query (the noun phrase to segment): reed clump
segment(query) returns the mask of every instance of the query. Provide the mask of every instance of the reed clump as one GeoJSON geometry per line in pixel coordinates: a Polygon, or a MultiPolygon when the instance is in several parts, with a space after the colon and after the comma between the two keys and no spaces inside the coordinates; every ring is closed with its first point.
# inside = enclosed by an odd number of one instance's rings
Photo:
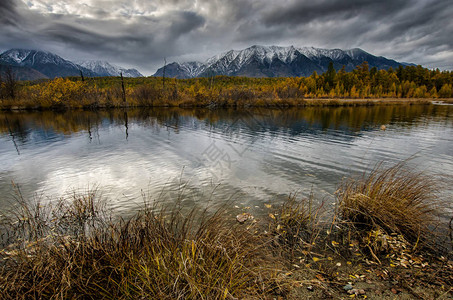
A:
{"type": "Polygon", "coordinates": [[[235,297],[255,297],[269,293],[276,294],[284,291],[277,274],[279,263],[277,258],[272,256],[268,246],[270,236],[257,233],[253,228],[242,226],[226,219],[224,209],[209,214],[205,211],[192,210],[184,213],[180,207],[169,211],[162,207],[147,206],[134,216],[126,220],[112,220],[104,210],[97,210],[94,197],[74,197],[70,205],[63,204],[69,199],[63,199],[52,205],[37,204],[30,207],[22,200],[19,212],[13,217],[20,221],[7,222],[9,228],[2,228],[3,232],[14,233],[4,237],[8,245],[0,252],[3,259],[0,271],[0,284],[3,298],[49,298],[164,299],[231,299],[235,297]]]}
{"type": "Polygon", "coordinates": [[[433,229],[438,222],[437,211],[440,202],[437,197],[438,185],[434,179],[423,174],[409,169],[403,163],[386,169],[378,166],[368,174],[359,179],[349,179],[343,182],[337,192],[338,202],[338,208],[337,215],[341,223],[349,226],[362,235],[367,235],[371,232],[380,232],[386,235],[398,235],[403,239],[411,244],[414,249],[422,245],[426,245],[433,241],[433,229]]]}

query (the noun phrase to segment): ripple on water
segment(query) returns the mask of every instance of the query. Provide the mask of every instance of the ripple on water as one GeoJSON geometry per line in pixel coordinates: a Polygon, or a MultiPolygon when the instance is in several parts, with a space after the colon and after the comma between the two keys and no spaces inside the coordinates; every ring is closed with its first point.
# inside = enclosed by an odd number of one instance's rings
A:
{"type": "MultiPolygon", "coordinates": [[[[313,191],[321,198],[331,197],[340,181],[347,176],[359,176],[382,162],[389,165],[409,159],[408,164],[422,170],[435,171],[445,181],[453,177],[453,106],[434,107],[373,107],[356,109],[335,108],[297,109],[274,111],[272,118],[267,119],[265,115],[241,114],[237,111],[223,111],[197,112],[173,109],[128,112],[128,128],[125,127],[124,112],[67,112],[57,123],[51,113],[43,121],[43,115],[22,113],[7,116],[19,127],[0,130],[0,192],[7,194],[11,189],[11,181],[20,182],[27,196],[43,192],[47,195],[58,196],[73,190],[84,190],[97,185],[103,195],[113,200],[115,208],[119,211],[133,210],[141,205],[143,192],[153,200],[164,199],[169,203],[184,191],[187,205],[200,202],[232,200],[250,205],[282,200],[284,196],[297,191],[304,197],[313,191]],[[379,130],[382,124],[387,124],[387,131],[379,130]]],[[[446,189],[446,196],[451,196],[453,191],[446,189]]]]}

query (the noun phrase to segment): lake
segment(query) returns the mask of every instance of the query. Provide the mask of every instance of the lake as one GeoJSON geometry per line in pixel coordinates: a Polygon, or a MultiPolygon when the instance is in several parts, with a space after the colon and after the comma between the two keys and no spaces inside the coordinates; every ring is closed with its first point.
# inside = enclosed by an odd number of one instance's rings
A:
{"type": "Polygon", "coordinates": [[[162,108],[96,111],[36,112],[0,112],[0,204],[5,209],[14,197],[15,191],[12,184],[18,185],[24,198],[52,199],[75,191],[79,193],[96,187],[117,212],[126,214],[140,207],[143,202],[143,195],[153,200],[166,201],[182,198],[188,206],[210,202],[219,203],[231,200],[240,207],[262,207],[264,203],[276,203],[295,193],[305,198],[312,194],[319,201],[324,201],[330,205],[334,200],[334,193],[343,177],[358,176],[382,162],[387,166],[406,160],[408,166],[437,176],[444,185],[442,196],[448,198],[453,196],[453,105],[397,105],[393,106],[350,107],[315,107],[311,108],[218,110],[162,108]]]}

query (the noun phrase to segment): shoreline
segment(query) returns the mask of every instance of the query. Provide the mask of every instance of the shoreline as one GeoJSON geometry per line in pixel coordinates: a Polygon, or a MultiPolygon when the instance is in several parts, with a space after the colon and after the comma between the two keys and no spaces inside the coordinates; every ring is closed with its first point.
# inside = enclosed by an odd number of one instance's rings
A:
{"type": "Polygon", "coordinates": [[[191,102],[187,103],[176,103],[172,102],[156,103],[152,105],[138,105],[135,103],[128,104],[117,103],[114,105],[94,105],[92,104],[84,106],[76,105],[56,105],[52,106],[26,105],[19,105],[0,103],[0,111],[55,111],[78,110],[98,110],[138,108],[202,108],[206,109],[227,108],[236,108],[240,109],[253,108],[279,108],[283,109],[290,108],[319,107],[350,107],[398,105],[453,105],[453,98],[444,99],[426,98],[415,98],[411,99],[403,98],[365,98],[361,99],[343,98],[306,98],[304,99],[293,99],[277,100],[273,99],[265,100],[261,100],[254,103],[250,101],[246,102],[238,101],[234,103],[221,104],[216,102],[195,104],[191,102]]]}
{"type": "Polygon", "coordinates": [[[0,284],[6,299],[32,294],[39,297],[73,297],[77,295],[117,298],[151,297],[220,298],[227,299],[250,298],[302,299],[350,298],[371,299],[445,298],[453,297],[453,255],[451,241],[431,229],[433,225],[448,229],[448,224],[440,224],[434,216],[437,204],[435,179],[410,171],[400,164],[388,169],[376,169],[362,178],[346,180],[339,188],[336,198],[336,208],[331,219],[324,220],[324,204],[314,205],[312,199],[297,199],[291,196],[280,206],[264,202],[265,215],[253,217],[247,207],[228,209],[231,202],[213,210],[209,207],[197,209],[185,209],[176,202],[171,209],[161,203],[145,202],[144,208],[126,220],[111,217],[103,201],[92,192],[59,200],[49,206],[19,198],[18,207],[12,222],[2,222],[3,244],[1,251],[0,284]],[[445,244],[436,244],[436,238],[443,238],[445,244]]]}

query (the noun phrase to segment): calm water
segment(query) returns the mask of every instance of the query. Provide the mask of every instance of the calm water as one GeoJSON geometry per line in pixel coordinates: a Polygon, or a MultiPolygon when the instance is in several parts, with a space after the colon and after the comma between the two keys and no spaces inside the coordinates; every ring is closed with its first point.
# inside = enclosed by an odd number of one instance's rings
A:
{"type": "Polygon", "coordinates": [[[279,110],[262,109],[240,110],[189,110],[179,109],[119,110],[95,112],[42,112],[0,113],[0,205],[6,208],[14,193],[12,182],[18,184],[25,197],[40,196],[46,199],[60,196],[73,191],[83,191],[95,186],[112,201],[114,207],[125,213],[140,206],[143,192],[155,200],[175,199],[181,193],[187,204],[233,200],[241,206],[256,206],[281,200],[291,193],[307,196],[312,191],[318,199],[333,203],[333,193],[344,176],[359,175],[384,160],[389,165],[408,159],[409,166],[428,172],[434,172],[446,185],[443,196],[448,198],[453,195],[451,180],[453,176],[453,106],[443,105],[425,106],[395,106],[344,108],[314,108],[279,110]],[[381,125],[386,125],[387,131],[380,130],[381,125]]]}

